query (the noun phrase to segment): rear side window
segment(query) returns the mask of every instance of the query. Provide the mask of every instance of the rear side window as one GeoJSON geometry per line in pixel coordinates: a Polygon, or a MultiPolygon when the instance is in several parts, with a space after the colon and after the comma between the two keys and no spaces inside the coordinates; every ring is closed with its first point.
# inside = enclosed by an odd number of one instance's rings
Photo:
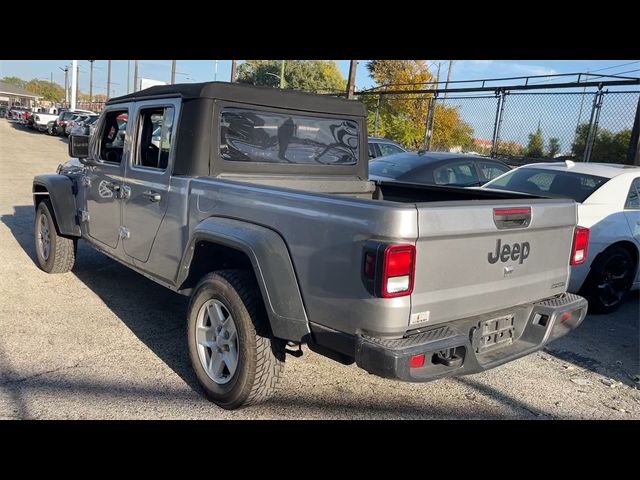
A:
{"type": "Polygon", "coordinates": [[[479,181],[475,168],[472,162],[458,162],[454,163],[450,163],[435,169],[433,174],[435,183],[439,185],[451,185],[462,186],[477,185],[479,181]]]}
{"type": "Polygon", "coordinates": [[[640,177],[637,177],[632,183],[625,205],[625,209],[640,209],[640,177]]]}
{"type": "Polygon", "coordinates": [[[489,181],[503,174],[510,170],[509,167],[495,162],[479,161],[478,166],[481,174],[484,180],[489,181]]]}
{"type": "Polygon", "coordinates": [[[386,143],[380,143],[378,144],[381,154],[381,156],[385,156],[404,152],[404,150],[399,147],[392,144],[386,143]]]}
{"type": "Polygon", "coordinates": [[[171,136],[173,127],[174,107],[154,107],[150,108],[142,109],[139,114],[138,125],[138,132],[137,149],[134,161],[134,166],[163,170],[167,169],[172,140],[171,136]]]}
{"type": "Polygon", "coordinates": [[[351,120],[297,115],[236,108],[226,108],[221,112],[220,129],[220,155],[225,161],[302,164],[324,165],[356,165],[359,153],[359,135],[357,123],[351,120]]]}

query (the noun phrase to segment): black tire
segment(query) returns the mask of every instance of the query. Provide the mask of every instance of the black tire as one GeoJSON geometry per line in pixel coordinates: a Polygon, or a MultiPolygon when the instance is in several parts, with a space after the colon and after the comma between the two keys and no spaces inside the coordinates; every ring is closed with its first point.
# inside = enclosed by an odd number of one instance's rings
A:
{"type": "Polygon", "coordinates": [[[281,341],[272,337],[259,288],[252,274],[242,270],[222,270],[205,275],[194,289],[189,304],[187,318],[187,341],[191,363],[200,384],[211,401],[226,409],[233,409],[259,403],[268,399],[276,389],[284,370],[284,346],[281,341]],[[233,318],[237,334],[237,366],[235,372],[225,384],[215,382],[203,365],[199,356],[196,334],[200,309],[210,300],[220,301],[233,318]]]}
{"type": "Polygon", "coordinates": [[[607,314],[617,310],[622,303],[631,286],[637,266],[634,262],[632,254],[625,248],[621,246],[612,246],[603,252],[593,264],[582,289],[581,293],[589,302],[589,311],[595,313],[607,314]]]}
{"type": "Polygon", "coordinates": [[[58,233],[52,212],[53,212],[49,199],[44,199],[39,204],[36,210],[34,230],[35,249],[39,267],[44,271],[48,273],[66,273],[74,267],[77,242],[76,238],[63,237],[58,233]],[[40,238],[42,231],[41,220],[46,227],[49,240],[48,251],[44,251],[43,242],[40,238]]]}

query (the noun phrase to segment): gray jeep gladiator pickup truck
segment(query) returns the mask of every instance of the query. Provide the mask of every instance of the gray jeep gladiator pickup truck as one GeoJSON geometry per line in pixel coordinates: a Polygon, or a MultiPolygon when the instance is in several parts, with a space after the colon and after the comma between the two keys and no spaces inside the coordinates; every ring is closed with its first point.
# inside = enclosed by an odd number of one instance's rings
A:
{"type": "Polygon", "coordinates": [[[69,143],[70,160],[55,173],[34,177],[36,257],[42,269],[53,274],[72,270],[78,238],[164,287],[189,296],[187,339],[191,363],[208,398],[226,409],[261,402],[271,394],[282,374],[286,354],[300,356],[302,344],[328,357],[386,378],[417,382],[482,371],[529,354],[579,325],[587,312],[587,301],[566,291],[570,265],[586,257],[585,231],[576,227],[576,203],[507,192],[368,181],[366,111],[362,103],[327,96],[225,83],[157,86],[108,101],[92,137],[72,136],[69,143]]]}

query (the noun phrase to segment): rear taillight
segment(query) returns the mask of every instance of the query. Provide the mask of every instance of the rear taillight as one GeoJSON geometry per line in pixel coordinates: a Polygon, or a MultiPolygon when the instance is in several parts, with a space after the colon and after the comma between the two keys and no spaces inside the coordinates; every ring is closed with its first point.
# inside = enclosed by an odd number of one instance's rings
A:
{"type": "Polygon", "coordinates": [[[413,290],[415,271],[415,261],[416,253],[415,246],[410,244],[403,244],[391,245],[369,241],[364,253],[363,272],[363,280],[368,291],[377,297],[392,298],[410,295],[413,290]]]}
{"type": "Polygon", "coordinates": [[[415,246],[411,245],[389,245],[384,251],[382,275],[382,289],[381,293],[384,298],[390,298],[408,295],[412,294],[414,280],[415,260],[415,246]]]}
{"type": "Polygon", "coordinates": [[[575,230],[574,235],[573,244],[571,254],[570,265],[578,265],[583,264],[586,260],[588,248],[589,236],[589,229],[587,228],[578,226],[575,230]]]}

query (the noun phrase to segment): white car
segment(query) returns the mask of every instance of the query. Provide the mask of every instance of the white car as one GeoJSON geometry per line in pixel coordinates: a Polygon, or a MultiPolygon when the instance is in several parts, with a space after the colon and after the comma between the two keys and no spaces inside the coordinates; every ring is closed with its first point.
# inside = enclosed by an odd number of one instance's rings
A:
{"type": "Polygon", "coordinates": [[[640,167],[616,164],[567,162],[530,164],[508,172],[486,184],[481,188],[507,190],[543,196],[560,196],[572,198],[578,203],[578,225],[589,229],[586,262],[572,266],[568,291],[582,293],[588,300],[592,311],[607,313],[616,309],[621,303],[626,292],[640,288],[640,167]]]}

